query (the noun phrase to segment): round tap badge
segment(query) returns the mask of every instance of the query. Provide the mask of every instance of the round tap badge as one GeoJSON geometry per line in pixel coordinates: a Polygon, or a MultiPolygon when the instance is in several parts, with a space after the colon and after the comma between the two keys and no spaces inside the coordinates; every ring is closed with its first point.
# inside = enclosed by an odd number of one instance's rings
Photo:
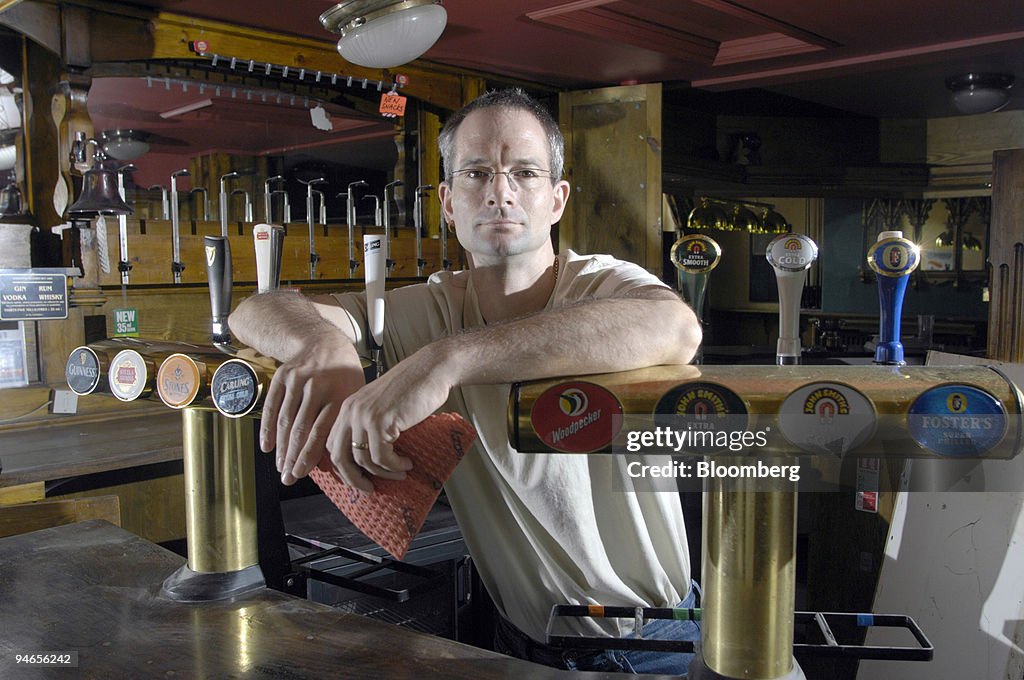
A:
{"type": "Polygon", "coordinates": [[[676,430],[697,433],[689,436],[689,440],[693,445],[683,449],[688,453],[715,453],[728,449],[728,442],[732,432],[745,432],[749,422],[746,405],[742,398],[730,389],[714,383],[702,382],[693,382],[676,386],[662,396],[655,407],[656,416],[678,416],[681,422],[672,425],[676,430]]]}
{"type": "Polygon", "coordinates": [[[130,349],[120,351],[112,360],[108,372],[108,380],[112,394],[117,398],[123,401],[132,401],[139,398],[147,388],[148,374],[146,362],[138,352],[130,349]]]}
{"type": "Polygon", "coordinates": [[[622,405],[614,394],[602,386],[582,381],[575,381],[558,384],[545,390],[536,400],[531,410],[531,424],[538,437],[550,448],[567,453],[590,453],[609,446],[621,427],[621,420],[617,429],[613,424],[613,417],[623,413],[622,405]]]}
{"type": "Polygon", "coordinates": [[[784,401],[778,413],[778,422],[782,433],[788,441],[801,450],[814,454],[831,454],[840,457],[868,441],[874,432],[877,420],[876,412],[871,402],[861,393],[846,385],[835,383],[813,383],[795,390],[784,401]]]}
{"type": "Polygon", "coordinates": [[[680,237],[671,248],[670,257],[676,268],[685,273],[692,274],[708,273],[718,265],[721,259],[721,247],[715,240],[702,234],[693,234],[680,237]]]}
{"type": "Polygon", "coordinates": [[[793,233],[781,235],[773,239],[766,248],[766,258],[772,267],[786,271],[797,272],[805,270],[811,266],[818,256],[818,248],[815,242],[807,236],[793,233]]]}
{"type": "Polygon", "coordinates": [[[908,275],[917,268],[920,258],[920,252],[918,246],[906,239],[899,236],[887,236],[883,235],[869,250],[867,256],[867,262],[870,268],[878,275],[895,278],[908,275]]]}
{"type": "Polygon", "coordinates": [[[173,408],[182,408],[192,403],[199,393],[201,378],[199,367],[194,360],[183,354],[173,354],[162,363],[157,373],[157,392],[163,402],[173,408]]]}
{"type": "Polygon", "coordinates": [[[100,377],[99,359],[95,351],[88,347],[82,346],[74,349],[70,354],[66,362],[65,375],[68,386],[76,395],[88,395],[95,391],[99,385],[100,377]]]}
{"type": "Polygon", "coordinates": [[[924,448],[941,456],[958,457],[971,457],[983,454],[998,444],[1007,432],[1008,422],[1005,410],[1001,401],[983,390],[965,385],[943,385],[927,390],[915,400],[908,411],[907,425],[913,439],[924,448]]]}
{"type": "Polygon", "coordinates": [[[246,362],[236,359],[230,359],[219,366],[212,376],[210,390],[212,399],[215,406],[223,415],[231,417],[241,417],[252,411],[256,404],[260,395],[260,385],[258,377],[254,369],[246,362]]]}

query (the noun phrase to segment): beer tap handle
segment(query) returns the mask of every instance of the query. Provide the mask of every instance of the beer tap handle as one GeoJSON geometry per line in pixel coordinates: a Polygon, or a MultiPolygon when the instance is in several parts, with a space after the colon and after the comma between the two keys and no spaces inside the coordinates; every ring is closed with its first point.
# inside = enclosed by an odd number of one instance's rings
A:
{"type": "Polygon", "coordinates": [[[280,286],[282,266],[283,245],[286,234],[285,228],[280,226],[272,226],[271,253],[271,260],[273,267],[271,281],[271,288],[276,291],[280,286]]]}
{"type": "Polygon", "coordinates": [[[383,372],[382,345],[383,341],[385,306],[384,292],[385,290],[386,266],[382,235],[368,234],[363,236],[364,248],[364,272],[366,291],[368,332],[366,338],[378,378],[383,372]]]}
{"type": "Polygon", "coordinates": [[[204,245],[207,267],[211,307],[212,327],[211,340],[216,345],[230,344],[231,338],[227,323],[227,318],[230,312],[232,291],[232,269],[230,247],[227,237],[204,236],[204,245]]]}
{"type": "Polygon", "coordinates": [[[818,257],[818,248],[816,243],[806,235],[789,233],[780,235],[771,241],[766,250],[766,257],[775,272],[779,298],[779,337],[777,343],[777,365],[795,365],[801,363],[801,344],[799,334],[800,303],[807,270],[818,257]]]}
{"type": "Polygon", "coordinates": [[[878,240],[868,251],[868,265],[876,273],[880,305],[880,330],[874,363],[886,365],[905,365],[904,352],[900,337],[902,306],[910,274],[917,268],[920,260],[919,246],[903,237],[902,231],[884,231],[879,234],[878,240]]]}
{"type": "Polygon", "coordinates": [[[257,281],[257,293],[264,293],[272,289],[273,269],[274,260],[273,255],[273,231],[270,224],[255,224],[253,228],[254,247],[256,259],[257,281]]]}
{"type": "Polygon", "coordinates": [[[421,185],[416,188],[415,194],[414,209],[415,245],[417,264],[417,276],[423,276],[423,272],[426,262],[422,255],[422,199],[428,195],[430,191],[434,189],[434,185],[421,185]]]}

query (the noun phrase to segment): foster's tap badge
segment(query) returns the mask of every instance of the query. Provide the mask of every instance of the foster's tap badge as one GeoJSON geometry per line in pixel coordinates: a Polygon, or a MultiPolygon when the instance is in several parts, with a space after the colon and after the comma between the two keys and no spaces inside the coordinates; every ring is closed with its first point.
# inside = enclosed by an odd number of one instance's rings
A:
{"type": "Polygon", "coordinates": [[[122,401],[132,401],[141,397],[147,388],[149,375],[146,360],[136,351],[129,348],[118,353],[111,361],[108,374],[108,380],[111,392],[115,397],[122,401]]]}
{"type": "Polygon", "coordinates": [[[894,278],[909,275],[917,268],[920,258],[920,251],[917,245],[905,238],[894,236],[889,236],[881,239],[871,246],[867,255],[867,262],[870,268],[878,275],[894,278]]]}
{"type": "Polygon", "coordinates": [[[766,248],[766,258],[772,267],[785,271],[796,272],[805,270],[811,266],[818,256],[818,248],[816,243],[810,238],[802,234],[789,233],[780,235],[772,240],[766,248]]]}
{"type": "Polygon", "coordinates": [[[531,410],[531,424],[537,435],[546,445],[555,450],[568,453],[588,453],[597,451],[609,446],[621,428],[621,418],[616,428],[614,416],[623,414],[623,408],[616,396],[604,387],[584,381],[573,381],[559,384],[549,388],[538,397],[531,410]]]}
{"type": "Polygon", "coordinates": [[[702,234],[691,234],[679,238],[671,248],[670,258],[676,268],[685,273],[692,274],[708,273],[717,267],[721,259],[721,247],[715,240],[702,234]]]}
{"type": "Polygon", "coordinates": [[[907,425],[913,439],[924,448],[939,455],[949,457],[972,457],[981,455],[993,448],[1003,439],[1009,423],[1002,401],[982,390],[968,385],[942,385],[928,390],[919,396],[910,407],[907,418],[907,425]]]}
{"type": "Polygon", "coordinates": [[[66,363],[65,373],[66,381],[70,389],[76,394],[82,396],[93,393],[100,384],[100,369],[98,356],[95,351],[85,345],[74,349],[70,354],[66,363]]]}

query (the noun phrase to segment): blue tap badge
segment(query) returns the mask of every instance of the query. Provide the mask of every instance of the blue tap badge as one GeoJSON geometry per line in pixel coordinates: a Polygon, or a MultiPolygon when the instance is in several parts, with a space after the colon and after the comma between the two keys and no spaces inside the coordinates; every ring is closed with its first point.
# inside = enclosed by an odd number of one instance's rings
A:
{"type": "Polygon", "coordinates": [[[985,391],[966,385],[943,385],[927,390],[916,399],[909,409],[907,423],[911,435],[916,442],[926,449],[941,456],[956,457],[969,457],[981,455],[993,448],[1001,441],[1007,431],[1008,421],[1005,410],[1001,401],[985,391]]]}
{"type": "Polygon", "coordinates": [[[899,277],[906,276],[913,272],[919,264],[920,254],[919,248],[909,240],[899,237],[882,238],[872,246],[867,255],[867,263],[874,272],[885,277],[899,277]]]}

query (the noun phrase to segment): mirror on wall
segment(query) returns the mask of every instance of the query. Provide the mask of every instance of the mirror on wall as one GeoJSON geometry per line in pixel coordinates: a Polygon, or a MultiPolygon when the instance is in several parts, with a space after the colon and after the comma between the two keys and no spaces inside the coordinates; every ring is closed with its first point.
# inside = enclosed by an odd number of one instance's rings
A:
{"type": "MultiPolygon", "coordinates": [[[[95,77],[89,90],[88,111],[99,143],[110,159],[136,166],[126,178],[129,201],[134,204],[137,219],[167,219],[171,175],[184,168],[191,171],[177,180],[180,217],[191,220],[218,220],[222,209],[228,210],[230,221],[284,221],[283,196],[275,193],[270,220],[265,213],[265,193],[287,191],[291,218],[305,220],[305,182],[321,177],[327,181],[316,188],[324,199],[316,207],[318,225],[324,211],[328,225],[337,223],[345,217],[344,193],[349,182],[363,180],[379,194],[399,161],[395,121],[367,112],[365,107],[348,106],[343,96],[332,101],[297,93],[230,83],[157,76],[95,77]],[[267,186],[266,179],[279,176],[284,178],[267,186]],[[227,194],[225,202],[219,199],[222,186],[227,194]],[[232,172],[240,172],[240,177],[222,178],[232,172]]],[[[364,204],[359,211],[371,215],[373,210],[364,204]]]]}
{"type": "Polygon", "coordinates": [[[987,196],[904,199],[873,199],[865,202],[863,225],[865,244],[869,244],[883,230],[899,230],[921,246],[921,262],[918,276],[937,281],[984,280],[987,255],[991,209],[991,198],[987,196]]]}
{"type": "Polygon", "coordinates": [[[0,218],[19,216],[27,213],[26,192],[27,185],[25,155],[26,145],[24,130],[24,38],[18,34],[0,29],[0,218]]]}

